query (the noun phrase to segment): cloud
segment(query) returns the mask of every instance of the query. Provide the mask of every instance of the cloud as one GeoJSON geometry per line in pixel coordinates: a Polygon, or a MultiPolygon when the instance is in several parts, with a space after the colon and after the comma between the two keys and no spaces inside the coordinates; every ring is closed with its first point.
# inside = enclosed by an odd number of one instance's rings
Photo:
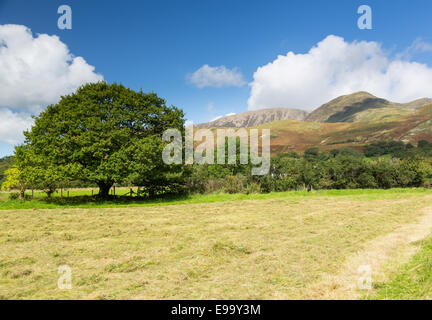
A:
{"type": "Polygon", "coordinates": [[[432,50],[432,44],[424,41],[420,38],[417,38],[409,48],[410,49],[414,52],[431,52],[432,50]]]}
{"type": "Polygon", "coordinates": [[[418,54],[416,53],[432,52],[432,44],[424,41],[420,38],[417,38],[417,39],[413,41],[413,43],[397,56],[400,59],[411,59],[413,55],[418,54]]]}
{"type": "Polygon", "coordinates": [[[210,87],[223,87],[234,86],[238,87],[243,86],[245,82],[241,73],[237,68],[229,69],[224,66],[220,66],[212,67],[206,64],[205,64],[195,72],[187,75],[187,80],[192,84],[199,88],[210,87]]]}
{"type": "Polygon", "coordinates": [[[18,113],[14,112],[7,108],[0,108],[0,141],[2,141],[14,145],[23,142],[24,138],[23,131],[31,128],[33,121],[30,114],[26,113],[18,113]]]}
{"type": "Polygon", "coordinates": [[[210,122],[212,122],[224,117],[226,117],[236,115],[236,113],[229,113],[227,114],[226,114],[222,116],[218,116],[209,121],[210,122]]]}
{"type": "Polygon", "coordinates": [[[2,117],[2,126],[10,127],[12,131],[0,130],[0,142],[22,141],[22,134],[17,133],[19,128],[25,129],[29,122],[28,114],[37,114],[46,106],[57,102],[61,96],[71,93],[84,83],[102,81],[102,76],[94,72],[94,67],[90,65],[81,57],[75,57],[64,43],[55,35],[40,34],[33,36],[31,30],[22,25],[0,25],[0,105],[2,117]],[[16,139],[11,136],[12,132],[20,137],[16,139]],[[17,121],[13,124],[7,123],[17,121]]]}
{"type": "MultiPolygon", "coordinates": [[[[427,65],[403,59],[399,56],[391,58],[389,53],[383,50],[378,42],[356,41],[349,43],[339,36],[330,35],[316,45],[307,54],[297,54],[293,52],[278,56],[276,60],[258,68],[250,84],[251,92],[248,102],[248,109],[253,110],[271,107],[288,107],[311,110],[338,96],[359,91],[367,91],[377,96],[399,102],[407,102],[418,98],[431,96],[432,70],[427,65]]],[[[428,50],[427,45],[417,44],[417,50],[428,50]]]]}

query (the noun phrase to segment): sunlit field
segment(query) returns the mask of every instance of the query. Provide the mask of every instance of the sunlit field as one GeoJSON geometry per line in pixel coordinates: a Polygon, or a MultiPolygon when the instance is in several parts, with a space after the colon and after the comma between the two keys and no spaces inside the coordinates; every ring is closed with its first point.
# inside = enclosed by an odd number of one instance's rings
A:
{"type": "MultiPolygon", "coordinates": [[[[26,200],[10,199],[11,192],[4,192],[0,191],[0,210],[21,209],[28,209],[71,208],[120,207],[150,206],[159,205],[164,206],[168,205],[187,204],[206,203],[245,200],[259,200],[284,198],[323,197],[351,197],[366,199],[379,199],[385,196],[394,199],[401,199],[421,195],[432,194],[429,189],[419,188],[397,188],[385,190],[375,189],[353,189],[331,190],[320,190],[309,192],[305,190],[297,191],[278,192],[254,194],[237,193],[231,194],[221,192],[206,194],[192,194],[168,196],[152,199],[122,196],[129,192],[131,188],[118,188],[117,187],[115,196],[111,195],[108,199],[102,199],[96,196],[98,192],[96,188],[83,188],[64,190],[62,195],[60,191],[54,193],[50,200],[43,191],[25,192],[26,200]]],[[[135,193],[138,188],[132,188],[135,193]]]]}
{"type": "MultiPolygon", "coordinates": [[[[402,238],[398,234],[427,235],[432,225],[428,218],[432,213],[432,192],[424,189],[395,189],[382,191],[372,190],[357,190],[309,192],[293,192],[252,195],[226,194],[196,195],[174,199],[132,202],[124,205],[113,200],[105,202],[93,202],[89,199],[79,202],[49,203],[38,197],[28,201],[8,200],[7,194],[1,194],[0,211],[0,299],[265,299],[386,298],[379,290],[396,275],[420,248],[421,242],[402,238]],[[374,287],[370,290],[360,290],[357,286],[358,275],[351,272],[357,272],[358,266],[372,264],[374,287]],[[57,288],[60,265],[70,266],[72,273],[72,289],[66,290],[57,288]]],[[[69,196],[92,195],[90,190],[71,191],[69,196]]]]}

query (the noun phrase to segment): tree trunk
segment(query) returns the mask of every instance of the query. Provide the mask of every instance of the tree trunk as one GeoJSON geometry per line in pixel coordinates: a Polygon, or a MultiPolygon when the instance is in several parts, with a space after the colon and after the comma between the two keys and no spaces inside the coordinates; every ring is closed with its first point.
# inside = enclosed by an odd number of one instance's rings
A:
{"type": "Polygon", "coordinates": [[[19,194],[19,199],[24,199],[25,197],[25,190],[26,190],[25,188],[21,188],[19,194]]]}
{"type": "Polygon", "coordinates": [[[149,194],[149,198],[154,198],[155,194],[155,192],[153,188],[150,188],[148,191],[149,194]]]}
{"type": "Polygon", "coordinates": [[[99,196],[103,198],[108,198],[109,196],[109,192],[113,184],[113,182],[100,182],[98,183],[99,189],[99,196]]]}
{"type": "Polygon", "coordinates": [[[52,194],[56,191],[52,189],[47,189],[46,192],[48,198],[51,198],[52,194]]]}

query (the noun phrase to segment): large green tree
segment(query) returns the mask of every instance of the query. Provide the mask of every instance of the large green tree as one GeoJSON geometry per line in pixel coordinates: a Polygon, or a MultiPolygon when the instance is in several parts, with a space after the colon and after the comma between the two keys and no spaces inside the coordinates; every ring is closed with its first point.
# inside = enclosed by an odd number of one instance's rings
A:
{"type": "Polygon", "coordinates": [[[46,174],[38,175],[47,183],[50,178],[54,181],[60,179],[78,179],[97,184],[100,190],[99,194],[104,197],[108,196],[110,189],[115,182],[147,181],[147,187],[152,184],[167,184],[168,172],[180,172],[181,168],[163,164],[161,155],[162,135],[166,129],[173,128],[183,131],[184,125],[184,113],[174,106],[167,106],[165,101],[154,93],[146,94],[141,91],[137,92],[115,83],[99,82],[82,86],[73,94],[62,97],[58,104],[47,106],[45,111],[35,118],[35,123],[31,130],[25,133],[25,145],[18,148],[16,153],[26,153],[21,157],[28,167],[39,168],[39,172],[46,170],[46,174]]]}

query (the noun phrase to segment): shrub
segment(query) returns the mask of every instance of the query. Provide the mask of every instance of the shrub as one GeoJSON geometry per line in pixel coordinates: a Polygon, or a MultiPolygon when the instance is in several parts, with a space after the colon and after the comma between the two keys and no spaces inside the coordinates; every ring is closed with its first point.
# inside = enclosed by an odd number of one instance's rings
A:
{"type": "Polygon", "coordinates": [[[397,175],[397,169],[394,163],[388,160],[381,159],[375,162],[374,162],[371,168],[373,172],[373,175],[377,183],[379,188],[385,189],[392,188],[398,186],[396,177],[397,175]]]}
{"type": "Polygon", "coordinates": [[[239,174],[235,176],[229,176],[225,177],[224,189],[225,191],[226,192],[231,194],[243,192],[246,186],[246,179],[243,175],[239,174]]]}
{"type": "Polygon", "coordinates": [[[432,143],[429,142],[425,140],[421,140],[419,141],[418,142],[418,148],[423,148],[421,149],[428,148],[432,145],[432,143]]]}
{"type": "Polygon", "coordinates": [[[223,190],[225,182],[224,179],[210,179],[205,182],[204,189],[206,193],[212,193],[223,190]]]}
{"type": "Polygon", "coordinates": [[[373,175],[368,172],[364,172],[360,174],[357,180],[358,182],[358,187],[361,188],[375,188],[378,186],[376,181],[373,175]]]}
{"type": "Polygon", "coordinates": [[[9,197],[10,200],[17,200],[19,197],[19,193],[17,192],[12,192],[14,193],[10,193],[8,197],[9,197]]]}
{"type": "Polygon", "coordinates": [[[260,188],[262,193],[269,193],[273,191],[274,191],[274,184],[276,180],[267,175],[266,175],[259,178],[260,188]]]}
{"type": "Polygon", "coordinates": [[[256,194],[261,192],[261,188],[260,184],[252,181],[248,183],[245,192],[247,194],[256,194]]]}

